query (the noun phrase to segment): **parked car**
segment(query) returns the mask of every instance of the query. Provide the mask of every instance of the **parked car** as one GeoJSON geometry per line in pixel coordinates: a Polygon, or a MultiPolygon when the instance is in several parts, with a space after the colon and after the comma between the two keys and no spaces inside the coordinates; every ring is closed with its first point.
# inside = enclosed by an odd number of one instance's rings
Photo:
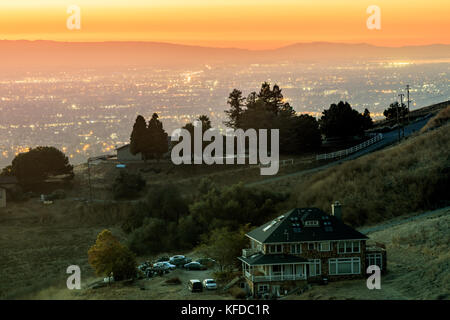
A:
{"type": "Polygon", "coordinates": [[[172,270],[176,268],[176,266],[168,262],[158,262],[153,265],[154,268],[160,268],[170,270],[172,270]]]}
{"type": "Polygon", "coordinates": [[[217,289],[217,284],[215,280],[213,279],[206,279],[204,280],[203,281],[203,287],[206,289],[214,290],[217,289]]]}
{"type": "Polygon", "coordinates": [[[159,258],[155,261],[158,262],[169,262],[170,258],[168,256],[164,256],[159,258]]]}
{"type": "Polygon", "coordinates": [[[182,266],[186,264],[191,262],[193,260],[189,258],[181,255],[177,255],[179,256],[174,256],[170,258],[169,263],[170,263],[177,266],[182,266]]]}
{"type": "Polygon", "coordinates": [[[209,268],[213,267],[217,262],[213,259],[209,258],[200,258],[195,261],[203,265],[208,267],[209,268]]]}
{"type": "Polygon", "coordinates": [[[139,270],[144,271],[151,267],[151,266],[150,262],[146,261],[142,263],[138,266],[138,268],[139,270]]]}
{"type": "Polygon", "coordinates": [[[205,270],[207,269],[206,266],[203,265],[197,262],[191,262],[184,265],[184,267],[188,270],[205,270]]]}
{"type": "Polygon", "coordinates": [[[171,260],[182,259],[186,257],[183,255],[177,255],[170,257],[169,261],[171,260]]]}
{"type": "Polygon", "coordinates": [[[190,280],[188,284],[188,287],[191,292],[201,292],[203,291],[203,287],[201,282],[199,281],[201,280],[193,279],[195,280],[190,280]]]}

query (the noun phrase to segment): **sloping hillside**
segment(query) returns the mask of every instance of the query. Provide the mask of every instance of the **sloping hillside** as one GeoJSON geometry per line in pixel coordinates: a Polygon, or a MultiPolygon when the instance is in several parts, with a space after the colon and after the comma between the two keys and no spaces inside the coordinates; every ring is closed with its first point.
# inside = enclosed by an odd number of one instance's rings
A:
{"type": "Polygon", "coordinates": [[[339,165],[304,178],[292,181],[297,207],[311,206],[330,211],[330,204],[338,199],[345,206],[343,218],[346,222],[356,226],[376,223],[394,217],[415,212],[446,206],[450,200],[448,189],[450,178],[450,123],[439,128],[422,134],[416,134],[400,144],[339,165]]]}

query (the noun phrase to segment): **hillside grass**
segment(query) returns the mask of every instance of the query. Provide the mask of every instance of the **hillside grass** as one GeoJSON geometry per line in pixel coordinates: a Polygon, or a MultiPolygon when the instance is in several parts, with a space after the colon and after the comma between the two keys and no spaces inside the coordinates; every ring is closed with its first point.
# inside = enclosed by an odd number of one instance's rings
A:
{"type": "Polygon", "coordinates": [[[449,203],[448,187],[449,183],[450,151],[450,123],[437,129],[421,134],[417,134],[398,145],[379,151],[297,180],[284,182],[284,186],[292,190],[294,195],[292,201],[299,207],[317,207],[330,213],[331,202],[340,201],[343,205],[343,219],[348,223],[355,226],[371,224],[402,215],[443,206],[449,203]]]}
{"type": "Polygon", "coordinates": [[[421,130],[422,133],[439,127],[447,123],[450,118],[450,105],[443,109],[426,124],[421,130]]]}
{"type": "Polygon", "coordinates": [[[88,279],[95,276],[93,270],[87,260],[87,251],[95,242],[98,233],[107,227],[123,241],[124,237],[123,233],[117,225],[127,213],[126,205],[110,204],[98,204],[88,205],[65,200],[57,201],[48,206],[34,200],[21,203],[9,203],[7,208],[0,209],[0,299],[28,298],[36,292],[46,288],[55,286],[66,291],[67,267],[71,265],[80,265],[83,283],[88,279]]]}

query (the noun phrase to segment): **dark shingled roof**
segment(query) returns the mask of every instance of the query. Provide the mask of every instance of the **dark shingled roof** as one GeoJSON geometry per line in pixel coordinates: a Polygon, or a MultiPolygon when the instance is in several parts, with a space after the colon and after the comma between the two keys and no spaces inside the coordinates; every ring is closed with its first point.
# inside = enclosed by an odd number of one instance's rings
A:
{"type": "Polygon", "coordinates": [[[329,215],[317,208],[297,208],[290,211],[274,220],[267,223],[249,232],[247,236],[263,243],[301,242],[308,241],[350,240],[355,239],[367,239],[369,238],[351,227],[345,224],[339,219],[333,216],[329,215]],[[315,223],[312,221],[317,221],[317,226],[307,226],[306,224],[315,223]]]}
{"type": "Polygon", "coordinates": [[[301,257],[288,254],[269,254],[267,255],[259,253],[247,258],[243,257],[238,257],[238,259],[250,265],[259,265],[282,264],[289,264],[296,263],[307,262],[309,261],[301,257]]]}
{"type": "Polygon", "coordinates": [[[126,144],[122,146],[116,148],[116,150],[120,150],[127,147],[130,147],[130,144],[126,144]]]}

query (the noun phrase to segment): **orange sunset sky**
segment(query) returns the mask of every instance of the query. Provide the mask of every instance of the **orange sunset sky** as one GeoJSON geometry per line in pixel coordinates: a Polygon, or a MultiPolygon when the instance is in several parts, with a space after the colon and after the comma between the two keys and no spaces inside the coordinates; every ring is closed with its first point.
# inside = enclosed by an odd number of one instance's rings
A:
{"type": "Polygon", "coordinates": [[[352,0],[258,0],[102,0],[0,0],[0,39],[16,40],[21,39],[35,40],[39,39],[65,41],[156,41],[222,47],[236,47],[252,49],[261,49],[274,48],[298,42],[321,41],[355,43],[364,42],[377,45],[392,46],[414,45],[438,43],[450,44],[450,0],[352,0]],[[66,11],[69,4],[77,4],[81,9],[81,30],[71,31],[66,28],[66,21],[69,15],[66,11]],[[366,8],[371,5],[378,5],[381,10],[381,30],[368,30],[366,26],[367,15],[366,8]]]}

